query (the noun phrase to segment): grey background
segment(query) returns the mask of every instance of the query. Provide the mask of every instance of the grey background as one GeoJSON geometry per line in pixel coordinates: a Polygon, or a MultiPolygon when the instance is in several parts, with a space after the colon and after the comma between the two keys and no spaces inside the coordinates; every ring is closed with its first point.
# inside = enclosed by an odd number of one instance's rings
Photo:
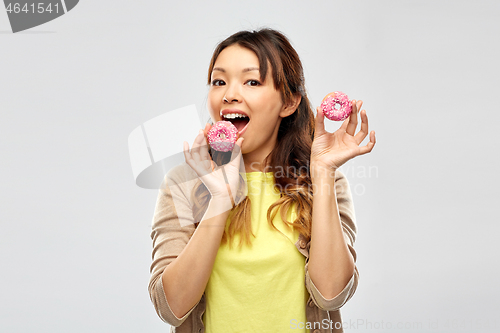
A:
{"type": "Polygon", "coordinates": [[[353,190],[359,231],[356,245],[361,282],[355,296],[342,308],[343,320],[352,322],[345,331],[464,332],[498,332],[497,316],[499,305],[498,214],[497,132],[500,46],[498,39],[500,6],[498,1],[258,1],[249,2],[213,1],[191,5],[184,2],[142,2],[86,0],[60,18],[22,33],[11,34],[6,12],[0,9],[0,157],[1,161],[0,258],[0,328],[1,332],[168,332],[168,326],[157,317],[147,291],[151,253],[150,228],[157,192],[135,186],[126,145],[129,133],[143,122],[170,110],[194,103],[204,113],[207,89],[205,82],[210,57],[216,43],[238,30],[268,26],[285,32],[303,60],[309,97],[316,106],[329,91],[342,90],[351,98],[362,99],[378,141],[371,154],[358,157],[344,166],[353,190]]]}

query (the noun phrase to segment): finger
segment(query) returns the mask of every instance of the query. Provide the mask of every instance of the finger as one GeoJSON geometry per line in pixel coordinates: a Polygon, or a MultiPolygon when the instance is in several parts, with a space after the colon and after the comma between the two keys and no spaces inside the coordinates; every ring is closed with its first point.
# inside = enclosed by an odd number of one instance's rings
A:
{"type": "Polygon", "coordinates": [[[364,140],[368,133],[368,118],[366,114],[366,110],[362,110],[360,113],[362,122],[360,131],[355,135],[355,140],[358,145],[364,140]]]}
{"type": "Polygon", "coordinates": [[[214,168],[210,168],[210,166],[207,167],[202,165],[201,163],[197,162],[193,159],[193,155],[189,152],[189,145],[185,140],[183,143],[183,149],[186,163],[195,171],[198,176],[202,176],[214,170],[212,169],[214,168]]]}
{"type": "Polygon", "coordinates": [[[315,133],[314,138],[318,137],[322,135],[326,132],[324,124],[324,118],[325,118],[321,107],[318,106],[317,109],[317,113],[315,119],[315,133]]]}
{"type": "Polygon", "coordinates": [[[209,123],[206,123],[205,127],[203,131],[204,131],[204,134],[206,138],[208,137],[208,133],[211,127],[209,123]]]}
{"type": "Polygon", "coordinates": [[[356,102],[357,106],[357,107],[358,112],[361,108],[363,104],[363,102],[364,101],[360,100],[356,102]]]}
{"type": "MultiPolygon", "coordinates": [[[[205,131],[207,127],[206,125],[204,132],[203,131],[204,134],[202,142],[200,148],[200,155],[201,161],[210,161],[211,159],[210,155],[209,154],[209,146],[207,136],[206,137],[207,133],[205,131]]],[[[210,165],[210,163],[207,164],[210,165]]]]}
{"type": "Polygon", "coordinates": [[[185,158],[186,163],[192,167],[194,169],[192,164],[193,164],[192,156],[191,155],[189,151],[189,145],[185,140],[183,143],[183,150],[185,158]]]}
{"type": "Polygon", "coordinates": [[[348,124],[350,120],[350,118],[348,118],[344,120],[340,128],[339,129],[339,130],[344,131],[348,130],[347,129],[348,124]]]}
{"type": "Polygon", "coordinates": [[[191,154],[193,159],[196,163],[200,163],[201,162],[200,151],[200,147],[202,144],[204,140],[203,130],[199,130],[198,134],[195,139],[191,150],[191,154]]]}
{"type": "Polygon", "coordinates": [[[354,136],[355,131],[358,123],[358,113],[360,101],[357,102],[359,103],[353,103],[352,107],[352,111],[349,117],[348,118],[349,120],[347,124],[346,131],[349,135],[354,136]]]}
{"type": "Polygon", "coordinates": [[[244,139],[245,138],[241,137],[234,143],[237,145],[241,148],[242,144],[244,140],[244,139]]]}
{"type": "Polygon", "coordinates": [[[241,157],[242,152],[241,147],[244,140],[244,138],[239,138],[236,142],[235,146],[233,148],[231,155],[231,159],[229,164],[231,164],[239,168],[239,165],[241,157]]]}
{"type": "Polygon", "coordinates": [[[360,147],[360,154],[358,155],[362,155],[371,152],[376,142],[375,134],[375,130],[370,133],[370,141],[368,142],[366,146],[360,147]]]}

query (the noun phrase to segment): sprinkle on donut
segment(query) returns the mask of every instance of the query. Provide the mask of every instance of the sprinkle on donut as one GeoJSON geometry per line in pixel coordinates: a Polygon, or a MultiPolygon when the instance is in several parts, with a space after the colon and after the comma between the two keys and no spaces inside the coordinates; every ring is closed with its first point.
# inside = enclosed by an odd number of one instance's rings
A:
{"type": "Polygon", "coordinates": [[[328,119],[336,121],[341,121],[346,119],[351,114],[352,108],[352,104],[348,97],[345,93],[338,91],[327,94],[321,103],[321,107],[324,114],[328,119]]]}
{"type": "Polygon", "coordinates": [[[227,152],[232,150],[238,138],[238,130],[230,121],[226,121],[222,120],[213,125],[209,131],[207,136],[208,138],[208,142],[212,149],[223,152],[227,152]]]}

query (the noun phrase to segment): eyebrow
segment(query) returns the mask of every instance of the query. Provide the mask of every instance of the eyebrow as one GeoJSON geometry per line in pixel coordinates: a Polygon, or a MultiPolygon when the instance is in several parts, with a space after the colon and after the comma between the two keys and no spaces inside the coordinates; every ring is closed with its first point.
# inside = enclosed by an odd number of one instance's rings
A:
{"type": "MultiPolygon", "coordinates": [[[[244,72],[255,71],[253,70],[259,71],[259,68],[257,67],[247,67],[249,68],[245,68],[241,71],[244,73],[244,72]]],[[[214,66],[213,71],[220,71],[224,73],[225,73],[225,70],[223,68],[215,67],[214,66]]]]}

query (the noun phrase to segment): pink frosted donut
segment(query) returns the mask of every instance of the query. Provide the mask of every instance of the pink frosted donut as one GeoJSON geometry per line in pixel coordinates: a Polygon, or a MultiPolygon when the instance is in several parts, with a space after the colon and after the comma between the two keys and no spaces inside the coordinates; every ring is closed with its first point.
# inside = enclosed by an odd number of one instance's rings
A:
{"type": "Polygon", "coordinates": [[[223,152],[227,152],[232,150],[238,138],[238,129],[229,121],[222,121],[218,121],[215,125],[214,124],[208,132],[208,142],[212,149],[223,152]]]}
{"type": "Polygon", "coordinates": [[[328,94],[323,100],[321,104],[321,107],[324,114],[328,119],[336,121],[341,121],[346,119],[351,114],[352,108],[352,104],[349,100],[347,95],[340,91],[336,91],[328,94]]]}

